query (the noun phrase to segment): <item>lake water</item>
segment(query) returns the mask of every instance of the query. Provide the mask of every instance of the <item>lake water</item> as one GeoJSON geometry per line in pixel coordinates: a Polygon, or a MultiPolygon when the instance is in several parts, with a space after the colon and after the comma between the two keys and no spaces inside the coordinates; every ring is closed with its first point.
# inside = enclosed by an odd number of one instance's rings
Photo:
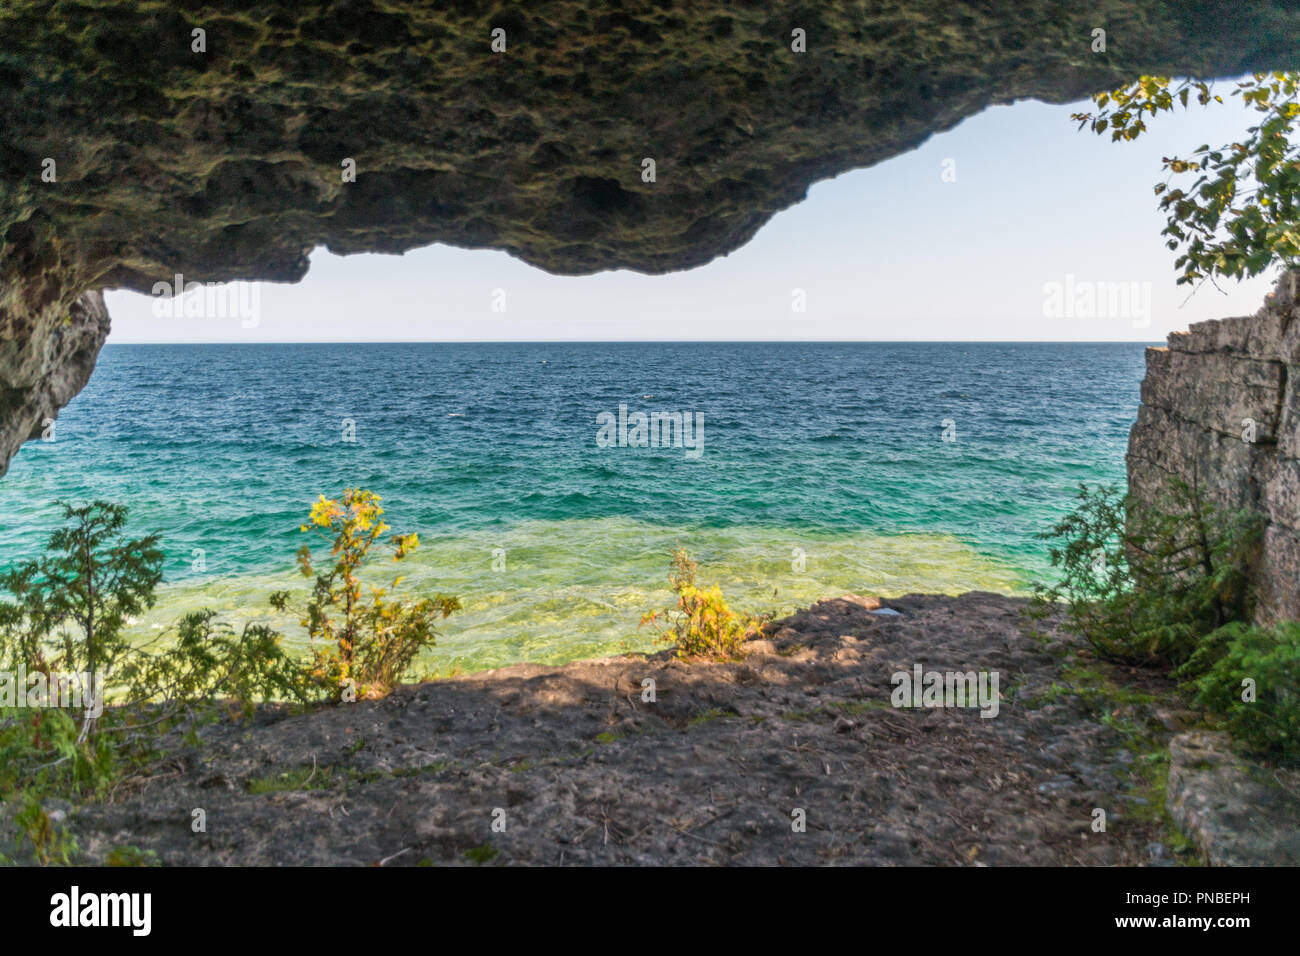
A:
{"type": "Polygon", "coordinates": [[[419,531],[422,547],[404,565],[409,590],[457,593],[466,609],[449,620],[426,671],[474,670],[522,660],[550,662],[651,647],[653,634],[637,627],[642,612],[668,601],[666,572],[673,545],[683,544],[740,608],[783,611],[840,593],[960,592],[974,588],[1021,594],[1047,573],[1046,549],[1035,536],[1067,509],[1078,482],[1123,483],[1127,432],[1136,416],[1144,347],[1138,344],[748,343],[704,344],[428,344],[107,346],[89,385],[58,418],[54,441],[27,443],[0,484],[0,568],[37,553],[58,519],[54,501],[102,498],[129,505],[133,531],[160,531],[168,560],[159,605],[135,627],[150,634],[191,608],[213,607],[233,620],[274,619],[295,642],[302,639],[294,620],[270,615],[265,599],[273,589],[306,587],[293,562],[310,502],[357,485],[381,494],[393,532],[419,531]],[[703,429],[689,435],[696,447],[632,447],[619,441],[620,404],[633,441],[639,412],[680,412],[703,429]]]}

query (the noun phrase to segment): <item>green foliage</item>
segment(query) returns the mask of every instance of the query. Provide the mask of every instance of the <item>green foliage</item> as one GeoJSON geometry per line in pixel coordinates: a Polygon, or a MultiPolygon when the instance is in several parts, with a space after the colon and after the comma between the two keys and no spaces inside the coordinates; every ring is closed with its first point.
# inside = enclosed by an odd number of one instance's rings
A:
{"type": "MultiPolygon", "coordinates": [[[[131,648],[123,633],[127,620],[154,604],[156,587],[162,579],[162,555],[156,534],[132,540],[123,535],[128,509],[102,501],[79,507],[61,503],[65,526],[51,534],[45,555],[0,576],[0,589],[13,595],[12,602],[0,602],[0,661],[8,671],[16,671],[19,666],[49,676],[51,672],[86,673],[100,681],[131,648]]],[[[81,733],[83,738],[94,726],[88,700],[81,733]]]]}
{"type": "Polygon", "coordinates": [[[489,863],[499,855],[499,851],[488,844],[483,845],[469,849],[464,851],[464,855],[469,861],[478,865],[483,865],[489,863]]]}
{"type": "Polygon", "coordinates": [[[1134,708],[1157,703],[1157,698],[1149,692],[1117,684],[1110,675],[1095,666],[1089,666],[1075,657],[1070,657],[1062,668],[1059,681],[1054,680],[1045,692],[1026,700],[1027,706],[1035,708],[1067,698],[1078,698],[1096,713],[1110,715],[1120,708],[1134,708]]]}
{"type": "Polygon", "coordinates": [[[23,797],[23,807],[15,814],[14,822],[19,832],[18,851],[22,853],[24,840],[30,845],[33,858],[42,865],[58,864],[67,865],[71,863],[78,850],[76,842],[60,824],[54,822],[42,806],[36,794],[26,793],[23,797]]]}
{"type": "Polygon", "coordinates": [[[1215,635],[1218,646],[1214,662],[1190,683],[1197,704],[1222,716],[1229,732],[1255,749],[1290,756],[1300,756],[1300,622],[1286,622],[1273,629],[1237,623],[1229,624],[1215,635]]]}
{"type": "MultiPolygon", "coordinates": [[[[332,532],[332,563],[319,573],[302,621],[313,637],[313,660],[301,663],[281,647],[281,635],[264,624],[247,623],[238,632],[210,609],[191,613],[147,644],[134,643],[124,634],[132,616],[153,606],[163,560],[156,534],[130,540],[125,533],[127,508],[100,501],[81,507],[62,505],[65,526],[50,536],[46,555],[0,575],[0,590],[11,597],[0,604],[0,671],[25,671],[52,686],[69,673],[92,673],[102,688],[111,669],[114,706],[95,716],[103,699],[89,699],[83,715],[67,709],[68,696],[33,703],[29,698],[0,701],[0,795],[27,800],[17,815],[37,862],[60,861],[67,848],[42,814],[39,800],[48,795],[103,795],[132,773],[145,774],[163,755],[164,734],[181,728],[181,740],[197,746],[200,724],[219,718],[223,706],[233,706],[232,715],[248,715],[259,701],[280,699],[308,705],[324,692],[339,696],[349,680],[364,694],[380,694],[399,681],[417,653],[434,642],[433,622],[460,607],[455,598],[441,596],[412,602],[390,600],[384,588],[372,587],[367,600],[362,597],[360,574],[373,545],[386,529],[376,495],[351,489],[340,502],[321,499],[312,510],[312,525],[332,532]]],[[[314,770],[261,784],[266,790],[329,785],[331,772],[314,770]]],[[[393,537],[394,560],[401,560],[419,544],[415,535],[393,537]]],[[[305,576],[315,573],[310,548],[303,547],[297,560],[305,576]]],[[[288,597],[281,593],[273,601],[283,609],[288,597]]],[[[119,862],[134,859],[123,849],[119,862]]]]}
{"type": "Polygon", "coordinates": [[[104,864],[111,867],[151,867],[160,865],[156,853],[151,850],[143,850],[134,846],[129,845],[113,848],[104,864]]]}
{"type": "Polygon", "coordinates": [[[314,764],[311,768],[301,767],[274,775],[250,780],[248,784],[248,793],[258,794],[288,791],[301,791],[315,789],[327,789],[333,784],[333,771],[331,767],[317,768],[314,764]]]}
{"type": "MultiPolygon", "coordinates": [[[[312,508],[309,523],[302,526],[304,533],[316,528],[330,541],[332,561],[319,571],[306,544],[299,550],[298,561],[302,575],[316,580],[301,620],[312,641],[314,677],[335,699],[348,699],[350,690],[363,697],[381,696],[400,681],[419,652],[436,642],[435,622],[461,608],[458,598],[442,595],[415,601],[394,601],[387,598],[388,589],[371,586],[368,600],[363,597],[361,575],[371,550],[389,526],[383,522],[379,496],[360,489],[347,489],[341,499],[327,499],[322,495],[312,508]]],[[[419,545],[417,534],[393,536],[393,561],[401,561],[419,545]]],[[[283,611],[287,607],[288,593],[280,592],[272,597],[272,605],[283,611]]],[[[390,587],[397,588],[403,579],[397,576],[390,587]]]]}
{"type": "MultiPolygon", "coordinates": [[[[1062,571],[1056,584],[1038,589],[1039,612],[1058,601],[1066,601],[1066,628],[1086,637],[1102,657],[1134,663],[1157,663],[1172,667],[1187,666],[1210,634],[1229,622],[1249,619],[1252,611],[1248,577],[1260,541],[1261,517],[1249,511],[1224,513],[1204,501],[1197,488],[1172,480],[1168,497],[1157,506],[1136,507],[1115,488],[1080,486],[1077,508],[1040,537],[1056,542],[1048,548],[1052,564],[1062,571]]],[[[1196,659],[1202,667],[1211,663],[1203,653],[1196,659]]]]}
{"type": "Polygon", "coordinates": [[[186,718],[190,723],[189,741],[196,744],[195,723],[216,715],[218,700],[236,703],[246,714],[257,699],[308,700],[313,689],[305,667],[282,652],[277,633],[262,625],[248,624],[238,636],[211,611],[194,612],[149,645],[134,645],[124,633],[130,617],[153,605],[163,559],[156,534],[129,540],[125,534],[127,508],[99,501],[83,507],[62,506],[66,525],[50,536],[46,554],[0,576],[0,588],[13,597],[0,605],[0,665],[18,690],[16,674],[23,670],[52,688],[76,673],[92,673],[99,695],[83,694],[83,714],[76,720],[68,698],[53,694],[36,707],[24,698],[0,709],[0,794],[31,794],[103,795],[123,772],[157,759],[160,736],[186,718]],[[115,705],[98,714],[111,670],[115,705]],[[174,637],[169,646],[153,646],[174,637]]]}
{"type": "Polygon", "coordinates": [[[173,644],[158,650],[144,648],[127,660],[117,677],[128,688],[126,702],[151,705],[160,714],[184,711],[193,718],[199,706],[215,704],[220,697],[237,704],[245,715],[250,714],[254,704],[263,700],[290,700],[305,704],[312,700],[313,690],[307,669],[281,648],[281,634],[262,624],[249,623],[237,634],[230,625],[219,620],[215,610],[202,610],[185,615],[177,626],[173,644]]]}
{"type": "MultiPolygon", "coordinates": [[[[1168,221],[1162,233],[1170,250],[1180,251],[1174,266],[1182,272],[1179,283],[1197,282],[1215,275],[1237,278],[1257,275],[1276,262],[1291,270],[1300,266],[1300,150],[1293,142],[1299,109],[1300,72],[1257,72],[1249,79],[1238,81],[1230,94],[1261,116],[1257,125],[1249,127],[1241,140],[1215,148],[1203,144],[1187,158],[1166,157],[1163,164],[1170,176],[1154,188],[1168,221]],[[1175,186],[1174,177],[1195,177],[1189,182],[1181,178],[1175,186]]],[[[1097,112],[1073,114],[1075,120],[1099,134],[1109,131],[1113,141],[1137,139],[1147,129],[1145,118],[1187,106],[1193,97],[1200,106],[1224,102],[1207,83],[1187,78],[1174,87],[1169,77],[1143,77],[1120,89],[1094,95],[1097,112]]]]}
{"type": "Polygon", "coordinates": [[[658,628],[663,642],[675,644],[679,657],[684,659],[697,658],[727,659],[736,657],[744,643],[759,633],[764,620],[733,611],[728,605],[720,589],[715,585],[705,588],[696,583],[697,566],[684,549],[675,549],[669,574],[670,586],[678,598],[677,607],[649,612],[641,619],[642,626],[665,619],[667,626],[658,628]]]}
{"type": "Polygon", "coordinates": [[[80,724],[67,712],[58,708],[36,709],[7,708],[0,712],[0,794],[9,794],[27,786],[42,793],[96,794],[104,791],[117,773],[121,757],[110,738],[99,734],[83,740],[79,734],[80,724]]]}
{"type": "MultiPolygon", "coordinates": [[[[1062,599],[1068,602],[1065,628],[1084,635],[1104,657],[1132,663],[1160,663],[1182,678],[1196,705],[1221,718],[1232,735],[1256,750],[1288,756],[1300,756],[1300,622],[1289,622],[1270,629],[1249,624],[1254,612],[1247,580],[1260,540],[1261,517],[1248,511],[1224,514],[1204,504],[1194,487],[1174,482],[1170,497],[1158,507],[1135,508],[1113,488],[1080,488],[1078,507],[1044,536],[1059,542],[1050,548],[1053,565],[1062,569],[1061,580],[1037,594],[1038,614],[1062,599]]],[[[1071,677],[1068,691],[1075,694],[1082,681],[1071,677]]]]}
{"type": "MultiPolygon", "coordinates": [[[[148,644],[134,643],[124,634],[131,617],[153,606],[163,560],[156,534],[130,540],[125,534],[127,508],[100,501],[82,507],[62,506],[65,526],[50,536],[46,555],[0,575],[0,590],[11,597],[0,604],[0,670],[29,672],[52,686],[66,674],[92,673],[101,687],[112,670],[114,705],[100,715],[92,694],[80,716],[66,707],[67,699],[42,700],[39,707],[26,698],[0,704],[0,794],[22,803],[14,817],[23,845],[38,863],[70,862],[77,846],[46,814],[40,801],[48,795],[103,795],[133,771],[145,776],[162,756],[163,734],[183,728],[182,739],[196,745],[200,723],[218,718],[224,705],[246,716],[260,700],[287,700],[307,705],[324,691],[337,696],[350,681],[364,694],[380,694],[400,680],[418,652],[435,641],[434,623],[461,606],[455,598],[441,596],[412,602],[390,600],[385,588],[373,587],[363,600],[360,575],[372,547],[386,529],[376,495],[350,489],[340,501],[320,500],[312,510],[311,523],[332,533],[332,563],[318,574],[303,620],[314,642],[310,665],[283,651],[280,634],[263,624],[247,623],[238,632],[211,610],[192,612],[148,644]]],[[[328,787],[334,779],[330,768],[313,768],[250,784],[252,792],[328,787]]],[[[155,858],[129,846],[112,852],[109,865],[150,865],[155,858]]],[[[419,543],[415,535],[393,537],[394,560],[403,560],[419,543]]],[[[315,574],[310,548],[302,547],[297,561],[306,576],[315,574]]],[[[280,593],[273,602],[283,609],[288,596],[280,593]]]]}
{"type": "Polygon", "coordinates": [[[0,603],[0,666],[16,693],[25,694],[28,688],[17,681],[22,670],[51,689],[50,699],[35,707],[16,699],[0,708],[0,792],[27,801],[19,816],[25,822],[35,858],[44,863],[64,856],[39,814],[39,797],[45,794],[97,794],[106,791],[130,750],[95,730],[112,718],[97,716],[107,672],[132,651],[123,633],[129,617],[152,605],[161,574],[162,555],[154,535],[129,540],[124,533],[127,509],[101,501],[80,507],[60,504],[65,525],[49,537],[46,554],[0,575],[0,589],[12,598],[0,603]],[[82,691],[80,714],[62,705],[73,703],[54,688],[75,686],[82,691]],[[72,678],[73,674],[91,675],[92,687],[72,678]]]}
{"type": "Polygon", "coordinates": [[[1054,585],[1037,589],[1040,608],[1062,600],[1067,602],[1070,630],[1088,636],[1108,633],[1113,630],[1123,596],[1131,590],[1132,582],[1124,540],[1125,501],[1118,488],[1080,484],[1076,509],[1056,523],[1050,531],[1037,535],[1041,539],[1059,542],[1048,547],[1052,566],[1061,569],[1061,577],[1054,585]]]}

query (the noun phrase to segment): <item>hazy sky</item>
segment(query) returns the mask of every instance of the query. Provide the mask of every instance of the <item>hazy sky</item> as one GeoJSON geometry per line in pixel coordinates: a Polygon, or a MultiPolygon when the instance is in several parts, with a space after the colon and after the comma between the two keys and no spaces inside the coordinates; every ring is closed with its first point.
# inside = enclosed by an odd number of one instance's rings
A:
{"type": "Polygon", "coordinates": [[[1198,320],[1253,313],[1271,286],[1271,277],[1197,291],[1175,285],[1174,253],[1165,248],[1153,185],[1162,178],[1160,158],[1238,137],[1254,116],[1226,97],[1225,106],[1156,118],[1148,135],[1130,144],[1078,131],[1068,115],[1080,107],[1027,102],[992,109],[881,165],[813,185],[806,201],[776,216],[746,247],[697,269],[658,277],[618,270],[581,278],[551,276],[499,252],[431,246],[402,256],[313,254],[311,271],[299,285],[257,284],[257,325],[239,318],[158,318],[151,297],[119,291],[108,294],[114,342],[203,342],[535,340],[1157,340],[1198,320]],[[1068,298],[1085,310],[1088,293],[1099,292],[1092,315],[1064,306],[1068,298]],[[793,289],[805,290],[806,312],[793,311],[793,289]],[[495,289],[505,292],[505,312],[492,310],[495,289]],[[1124,283],[1106,291],[1088,283],[1124,283]]]}

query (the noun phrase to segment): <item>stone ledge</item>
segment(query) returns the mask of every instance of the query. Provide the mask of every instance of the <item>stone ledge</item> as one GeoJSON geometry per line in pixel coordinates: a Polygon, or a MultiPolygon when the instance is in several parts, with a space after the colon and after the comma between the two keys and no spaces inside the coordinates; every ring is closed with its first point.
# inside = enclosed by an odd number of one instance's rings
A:
{"type": "Polygon", "coordinates": [[[1170,743],[1170,766],[1166,807],[1177,826],[1196,845],[1211,866],[1300,865],[1300,799],[1265,779],[1263,768],[1232,750],[1226,733],[1197,731],[1176,736],[1170,743]]]}

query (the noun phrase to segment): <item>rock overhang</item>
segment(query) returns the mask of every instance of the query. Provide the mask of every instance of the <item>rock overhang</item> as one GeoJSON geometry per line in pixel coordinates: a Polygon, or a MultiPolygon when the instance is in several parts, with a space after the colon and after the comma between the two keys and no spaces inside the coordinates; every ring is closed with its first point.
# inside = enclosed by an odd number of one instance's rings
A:
{"type": "Polygon", "coordinates": [[[549,272],[578,275],[618,267],[656,274],[699,266],[742,245],[775,213],[799,201],[814,182],[895,156],[990,105],[1028,97],[1064,103],[1147,73],[1217,76],[1300,65],[1300,10],[1279,0],[1106,0],[1085,6],[1061,0],[864,0],[812,4],[662,0],[433,5],[415,0],[223,0],[177,9],[156,0],[81,2],[10,0],[0,15],[0,465],[83,385],[108,327],[96,291],[110,286],[146,292],[177,274],[200,281],[301,279],[311,251],[398,253],[434,243],[503,250],[549,272]],[[1106,50],[1095,49],[1095,30],[1105,30],[1106,50]]]}

